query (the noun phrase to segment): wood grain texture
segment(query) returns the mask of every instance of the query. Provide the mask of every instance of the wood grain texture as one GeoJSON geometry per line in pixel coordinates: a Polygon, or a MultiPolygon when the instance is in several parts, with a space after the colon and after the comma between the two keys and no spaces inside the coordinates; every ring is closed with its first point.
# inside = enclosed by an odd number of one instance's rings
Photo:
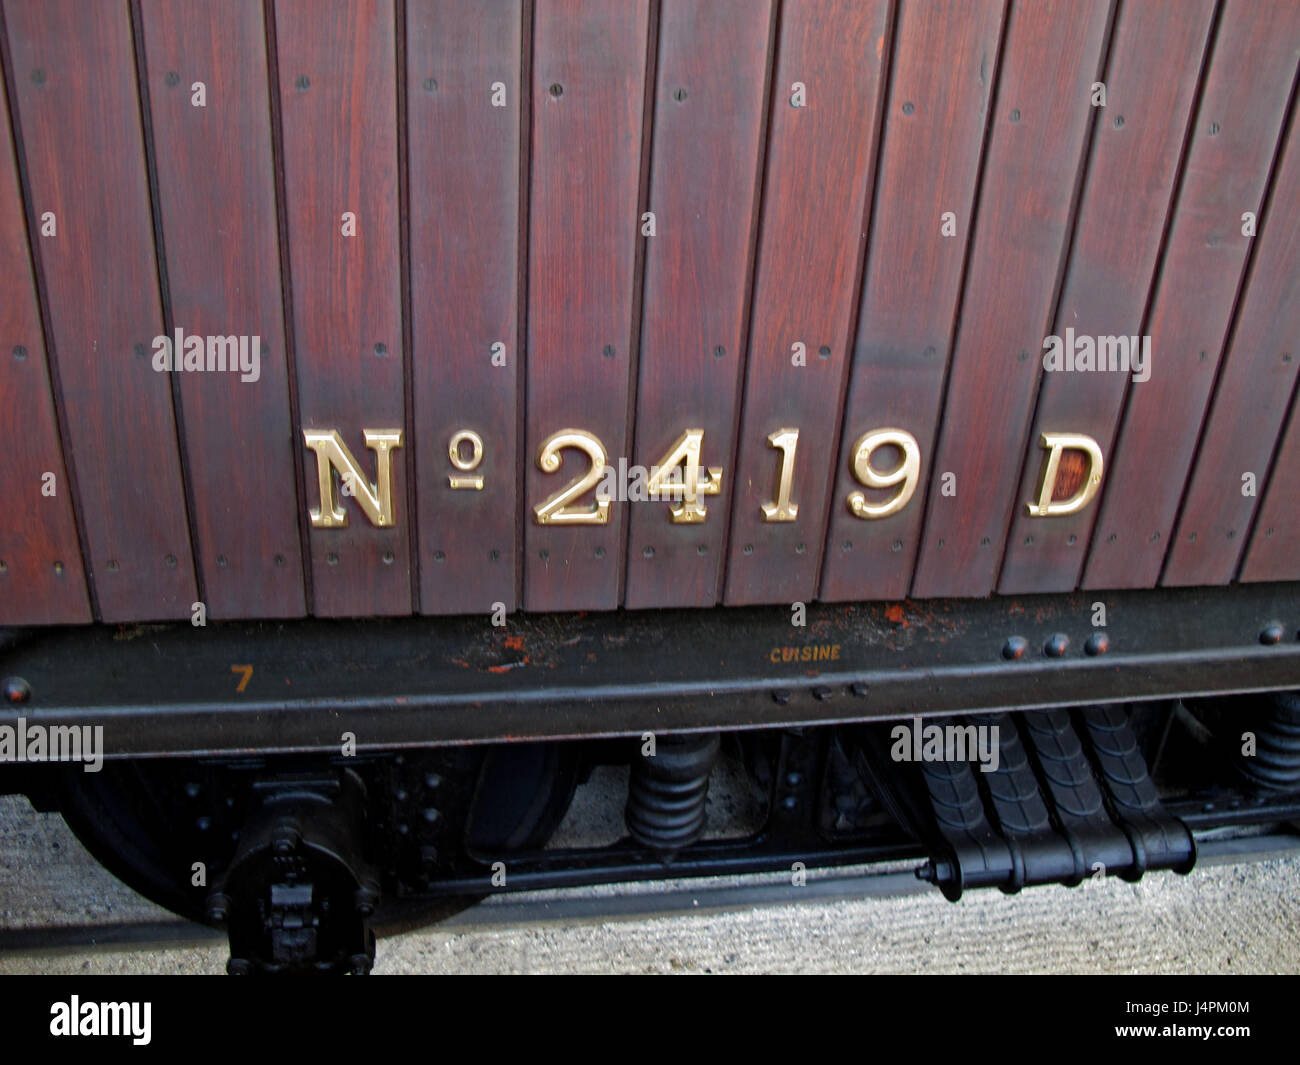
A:
{"type": "MultiPolygon", "coordinates": [[[[612,466],[628,455],[629,392],[632,379],[633,279],[640,228],[639,197],[649,0],[538,0],[534,11],[527,385],[525,607],[530,610],[614,609],[618,604],[625,545],[626,504],[612,502],[606,525],[537,525],[531,509],[588,470],[589,460],[572,449],[564,451],[559,472],[547,474],[537,467],[538,450],[545,438],[562,429],[582,429],[601,440],[612,466]]],[[[578,505],[591,503],[591,492],[578,505]]]]}
{"type": "MultiPolygon", "coordinates": [[[[1105,78],[1106,100],[1092,143],[1075,234],[1053,333],[1064,338],[1068,327],[1085,336],[1140,336],[1202,68],[1215,8],[1214,0],[1197,0],[1179,5],[1123,4],[1119,12],[1105,78]]],[[[1043,373],[1033,430],[1027,439],[1021,481],[999,583],[1002,593],[1060,592],[1076,588],[1099,507],[1097,500],[1072,516],[1029,517],[1023,504],[1034,498],[1044,452],[1036,445],[1043,431],[1081,433],[1096,439],[1108,464],[1130,374],[1110,370],[1043,373]]]]}
{"type": "MultiPolygon", "coordinates": [[[[413,455],[417,477],[421,611],[441,614],[491,610],[495,602],[514,610],[517,601],[519,474],[517,463],[520,350],[517,317],[519,254],[522,21],[522,0],[407,0],[408,165],[410,197],[412,372],[417,445],[413,455]],[[483,440],[482,462],[468,475],[454,468],[449,458],[449,442],[461,430],[476,432],[483,440]],[[483,477],[482,491],[451,488],[452,477],[483,477]],[[504,344],[499,366],[493,362],[492,348],[504,344]]],[[[470,444],[464,444],[462,462],[473,456],[470,444]]]]}
{"type": "Polygon", "coordinates": [[[634,461],[648,469],[658,462],[687,428],[704,429],[701,465],[725,467],[719,494],[701,497],[708,514],[703,524],[671,523],[667,501],[630,506],[626,607],[713,606],[719,599],[725,534],[734,477],[735,432],[743,364],[746,303],[771,33],[771,4],[763,0],[664,0],[660,16],[649,210],[655,213],[657,231],[647,242],[634,461]]]}
{"type": "MultiPolygon", "coordinates": [[[[394,6],[381,0],[276,0],[275,16],[292,294],[294,349],[302,429],[337,430],[361,469],[372,475],[376,467],[375,454],[364,446],[362,429],[403,429],[405,440],[392,459],[395,525],[375,528],[352,499],[340,497],[349,522],[343,529],[311,529],[312,613],[325,616],[406,614],[412,609],[406,478],[411,467],[404,401],[397,136],[397,79],[394,6]],[[345,211],[355,215],[355,236],[343,236],[345,211]]],[[[310,507],[319,506],[315,457],[297,434],[310,507]]]]}
{"type": "Polygon", "coordinates": [[[1103,499],[1082,584],[1088,588],[1152,587],[1157,583],[1227,333],[1252,238],[1242,234],[1242,212],[1260,213],[1300,56],[1300,6],[1286,3],[1228,2],[1222,14],[1148,328],[1152,352],[1150,380],[1130,385],[1126,410],[1102,488],[1103,499]]]}
{"type": "Polygon", "coordinates": [[[54,0],[38,3],[9,1],[4,5],[33,209],[38,217],[53,213],[58,235],[39,238],[38,248],[68,429],[65,445],[75,470],[87,542],[85,547],[102,621],[189,618],[196,591],[169,376],[152,369],[151,346],[163,330],[129,6],[107,0],[54,0]]]}
{"type": "Polygon", "coordinates": [[[208,613],[213,618],[302,616],[306,608],[294,463],[299,453],[291,420],[281,287],[264,16],[261,0],[195,0],[182,6],[163,0],[142,0],[141,13],[171,316],[169,335],[258,338],[260,354],[252,369],[178,374],[197,547],[208,613]],[[195,106],[195,83],[202,83],[204,106],[195,106]]]}
{"type": "MultiPolygon", "coordinates": [[[[1261,218],[1247,285],[1181,510],[1161,582],[1165,585],[1225,584],[1232,580],[1243,552],[1254,513],[1264,493],[1269,465],[1286,417],[1289,398],[1295,390],[1300,357],[1300,232],[1293,214],[1300,201],[1300,128],[1293,119],[1285,153],[1273,180],[1268,213],[1261,218]],[[1247,492],[1246,475],[1255,483],[1247,492]]],[[[1300,493],[1293,471],[1279,465],[1273,473],[1278,492],[1300,493]]]]}
{"type": "Polygon", "coordinates": [[[865,242],[889,5],[883,2],[791,0],[783,5],[773,84],[762,215],[724,600],[729,604],[802,601],[816,596],[840,411],[845,391],[849,348],[865,242]],[[774,498],[781,453],[768,445],[768,435],[781,429],[799,429],[791,500],[799,508],[794,522],[765,522],[761,506],[774,498]],[[796,365],[792,349],[797,342],[806,346],[806,365],[796,365]],[[796,81],[804,86],[804,106],[793,106],[796,81]]]}
{"type": "Polygon", "coordinates": [[[838,460],[820,599],[831,600],[897,598],[907,595],[926,500],[924,480],[903,510],[882,519],[858,519],[846,504],[849,493],[864,490],[852,473],[854,443],[868,430],[898,427],[914,435],[921,450],[921,477],[929,470],[962,277],[991,90],[996,77],[1004,4],[905,0],[900,7],[869,250],[838,460]],[[952,211],[955,236],[943,235],[944,213],[952,211]]]}
{"type": "Polygon", "coordinates": [[[1042,344],[1056,292],[1058,272],[1069,231],[1071,202],[1088,124],[1093,118],[1089,89],[1098,76],[1108,12],[1106,2],[1047,2],[1013,6],[1007,31],[960,322],[939,442],[934,455],[924,535],[912,588],[914,596],[983,596],[993,591],[1016,489],[1041,363],[1042,344]],[[955,473],[955,495],[941,495],[943,474],[955,473]]]}
{"type": "Polygon", "coordinates": [[[1260,504],[1254,532],[1239,575],[1240,581],[1300,581],[1300,448],[1300,405],[1293,394],[1289,421],[1275,455],[1272,473],[1260,504]]]}
{"type": "Polygon", "coordinates": [[[5,485],[5,505],[0,512],[0,625],[81,623],[92,620],[72,502],[73,493],[62,454],[28,242],[23,202],[9,127],[6,87],[0,78],[0,275],[7,279],[0,305],[0,470],[0,484],[5,485]]]}

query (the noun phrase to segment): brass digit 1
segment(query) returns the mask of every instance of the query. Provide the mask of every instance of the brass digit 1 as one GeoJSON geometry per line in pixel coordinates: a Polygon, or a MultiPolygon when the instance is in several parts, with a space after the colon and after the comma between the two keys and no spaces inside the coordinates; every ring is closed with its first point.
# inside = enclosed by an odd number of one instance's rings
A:
{"type": "Polygon", "coordinates": [[[1037,502],[1026,502],[1026,513],[1033,517],[1066,516],[1080,511],[1092,500],[1099,490],[1103,469],[1103,456],[1098,443],[1091,437],[1081,434],[1043,432],[1040,437],[1040,447],[1048,452],[1040,470],[1037,502]],[[1088,469],[1080,486],[1070,498],[1057,502],[1052,501],[1062,454],[1064,450],[1077,450],[1086,453],[1089,461],[1088,469]]]}
{"type": "MultiPolygon", "coordinates": [[[[475,470],[482,461],[484,450],[482,438],[476,433],[470,430],[460,430],[450,438],[448,452],[451,463],[458,470],[467,472],[475,470]],[[460,445],[464,442],[468,442],[472,449],[471,457],[467,460],[461,456],[460,445]]],[[[449,484],[452,489],[484,490],[484,479],[482,475],[467,477],[454,475],[449,475],[449,484]]]]}
{"type": "Polygon", "coordinates": [[[886,428],[870,431],[859,438],[853,449],[852,468],[855,476],[865,487],[880,489],[901,486],[896,494],[879,504],[869,503],[864,493],[859,491],[851,492],[847,498],[848,506],[854,515],[865,520],[883,518],[901,511],[910,500],[916,488],[919,477],[920,461],[919,445],[912,435],[901,429],[886,428]],[[887,472],[878,472],[871,464],[871,455],[884,445],[893,445],[901,451],[902,459],[895,468],[887,472]]]}
{"type": "Polygon", "coordinates": [[[782,452],[778,475],[776,498],[771,502],[760,505],[765,522],[792,522],[796,520],[798,512],[798,505],[790,501],[793,481],[793,471],[799,436],[799,429],[780,429],[770,434],[767,438],[770,446],[782,452]]]}
{"type": "Polygon", "coordinates": [[[597,502],[584,506],[573,505],[573,501],[595,487],[602,479],[607,463],[607,455],[603,445],[594,435],[578,429],[563,429],[548,437],[539,448],[536,461],[538,468],[547,473],[557,472],[561,466],[560,452],[567,447],[581,451],[589,457],[592,464],[586,473],[534,507],[536,523],[540,525],[553,524],[584,524],[603,525],[609,522],[609,499],[597,497],[597,502]]]}

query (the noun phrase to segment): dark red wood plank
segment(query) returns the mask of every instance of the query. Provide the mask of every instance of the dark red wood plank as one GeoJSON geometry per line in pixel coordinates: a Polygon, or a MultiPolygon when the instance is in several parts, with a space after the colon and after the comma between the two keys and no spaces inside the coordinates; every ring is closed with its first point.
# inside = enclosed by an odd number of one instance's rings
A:
{"type": "MultiPolygon", "coordinates": [[[[930,463],[967,246],[990,93],[996,76],[1004,4],[992,2],[908,2],[900,8],[867,264],[836,476],[820,598],[827,600],[898,598],[907,595],[925,504],[925,476],[930,463]],[[921,456],[921,479],[911,499],[896,513],[878,518],[858,518],[846,502],[851,493],[866,491],[853,473],[855,443],[868,431],[898,427],[916,438],[921,456]],[[945,56],[944,77],[936,77],[936,56],[945,56]],[[945,236],[945,213],[952,212],[952,236],[945,236]]],[[[883,451],[875,467],[888,469],[883,451]]],[[[878,493],[887,499],[900,489],[878,493]]]]}
{"type": "Polygon", "coordinates": [[[1055,0],[1013,6],[1005,42],[956,348],[954,352],[939,443],[933,460],[924,536],[911,592],[917,596],[988,595],[993,589],[1017,488],[1018,476],[1041,365],[1040,357],[1069,229],[1071,204],[1088,124],[1092,120],[1091,85],[1098,79],[1109,5],[1101,0],[1055,0]],[[955,492],[942,494],[943,477],[955,474],[955,492]]]}
{"type": "Polygon", "coordinates": [[[1242,212],[1260,212],[1300,57],[1300,4],[1244,2],[1224,6],[1148,329],[1152,354],[1149,381],[1131,384],[1127,406],[1102,489],[1104,494],[1082,584],[1087,588],[1153,587],[1157,582],[1225,340],[1252,237],[1242,235],[1242,212]]]}
{"type": "Polygon", "coordinates": [[[64,444],[77,477],[87,552],[102,620],[117,621],[189,617],[196,592],[169,376],[152,368],[152,343],[163,331],[129,6],[107,0],[49,0],[36,3],[7,1],[5,12],[34,213],[53,215],[58,234],[38,239],[68,433],[64,444]]]}
{"type": "MultiPolygon", "coordinates": [[[[1062,338],[1069,327],[1079,336],[1140,336],[1174,187],[1215,9],[1214,0],[1197,0],[1179,5],[1127,4],[1120,7],[1105,79],[1107,99],[1093,139],[1068,270],[1053,329],[1062,338]]],[[[1066,591],[1076,588],[1099,507],[1097,500],[1072,515],[1030,517],[1024,504],[1034,498],[1044,453],[1037,443],[1043,432],[1079,432],[1097,441],[1106,460],[1111,454],[1118,417],[1130,375],[1119,371],[1052,372],[1042,375],[1034,426],[1022,455],[1023,471],[998,589],[1005,594],[1066,591]]]]}
{"type": "Polygon", "coordinates": [[[0,305],[0,484],[5,485],[5,505],[0,511],[0,625],[61,624],[88,622],[91,616],[72,504],[73,493],[62,454],[28,244],[23,204],[8,123],[9,112],[5,85],[0,78],[0,275],[7,279],[0,305]]]}
{"type": "Polygon", "coordinates": [[[521,114],[522,3],[518,0],[407,0],[407,74],[413,388],[418,447],[414,455],[418,484],[421,608],[424,613],[490,612],[494,603],[517,606],[519,474],[517,468],[518,382],[523,356],[518,343],[519,205],[521,114]],[[475,467],[467,472],[452,465],[448,446],[459,433],[475,433],[481,443],[477,464],[473,438],[462,437],[460,463],[475,467]]]}
{"type": "MultiPolygon", "coordinates": [[[[1255,252],[1231,343],[1217,387],[1162,578],[1164,585],[1224,584],[1232,580],[1246,544],[1250,523],[1265,489],[1270,459],[1277,445],[1300,365],[1300,227],[1295,224],[1294,209],[1300,202],[1300,128],[1293,119],[1288,143],[1270,192],[1270,205],[1257,230],[1255,252]]],[[[1297,492],[1294,474],[1279,467],[1274,475],[1280,494],[1289,480],[1292,493],[1297,492]]]]}
{"type": "Polygon", "coordinates": [[[685,430],[703,430],[700,466],[724,468],[719,492],[696,495],[705,512],[704,521],[673,521],[670,506],[689,519],[694,509],[684,502],[647,502],[630,507],[626,607],[712,606],[719,598],[726,527],[732,493],[735,440],[758,171],[772,30],[771,3],[759,0],[664,0],[660,16],[649,210],[655,213],[656,234],[647,241],[636,425],[635,461],[648,469],[665,457],[685,430]]]}
{"type": "MultiPolygon", "coordinates": [[[[612,609],[617,606],[625,542],[625,504],[610,502],[604,524],[539,524],[535,508],[587,473],[593,462],[576,448],[563,448],[555,472],[543,472],[538,462],[543,444],[561,430],[580,430],[597,438],[611,466],[627,455],[632,353],[633,279],[640,222],[638,212],[649,0],[539,0],[534,11],[527,385],[525,607],[530,610],[612,609]]],[[[593,489],[571,504],[579,510],[596,507],[593,489]]]]}
{"type": "Polygon", "coordinates": [[[1300,399],[1293,395],[1290,419],[1274,459],[1273,471],[1261,503],[1252,538],[1241,569],[1240,581],[1262,581],[1300,580],[1300,399]]]}
{"type": "MultiPolygon", "coordinates": [[[[365,515],[355,498],[338,497],[349,524],[343,528],[312,528],[310,535],[313,595],[312,613],[329,616],[404,614],[412,609],[406,479],[411,462],[405,422],[399,229],[395,25],[394,5],[376,0],[276,0],[275,17],[292,295],[294,351],[302,429],[337,432],[372,486],[379,484],[377,451],[364,445],[363,430],[401,430],[403,445],[392,452],[393,524],[380,528],[365,515]],[[353,217],[356,235],[343,235],[353,217]]],[[[325,507],[319,497],[317,461],[299,436],[309,507],[325,507]]]]}
{"type": "Polygon", "coordinates": [[[166,0],[143,0],[141,9],[172,327],[187,337],[247,337],[247,359],[236,372],[178,373],[197,548],[209,617],[300,617],[306,610],[295,469],[299,449],[291,422],[281,289],[264,16],[261,0],[196,0],[181,7],[166,0]],[[230,461],[232,439],[256,461],[230,461]],[[253,360],[252,337],[260,350],[253,360]]]}
{"type": "Polygon", "coordinates": [[[792,0],[783,4],[772,97],[763,205],[725,591],[727,604],[804,601],[816,596],[840,410],[845,391],[850,335],[864,248],[889,5],[885,2],[792,0]],[[778,470],[788,453],[769,445],[769,437],[784,430],[797,430],[789,502],[796,513],[763,512],[764,504],[777,504],[778,470]],[[802,107],[796,105],[796,82],[802,87],[802,107]],[[802,365],[793,345],[805,345],[802,365]]]}

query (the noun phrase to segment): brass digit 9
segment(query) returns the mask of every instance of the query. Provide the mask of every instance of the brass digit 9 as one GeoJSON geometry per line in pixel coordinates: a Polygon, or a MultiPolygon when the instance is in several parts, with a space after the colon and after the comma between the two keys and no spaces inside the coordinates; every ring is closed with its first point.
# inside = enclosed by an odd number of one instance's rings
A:
{"type": "Polygon", "coordinates": [[[864,493],[857,491],[851,492],[847,498],[848,507],[856,517],[864,519],[879,519],[899,512],[910,500],[916,488],[919,477],[920,461],[919,445],[912,435],[901,429],[886,428],[870,431],[859,438],[854,447],[852,466],[854,474],[858,481],[867,487],[880,489],[900,486],[899,491],[889,499],[879,504],[869,503],[864,493]],[[893,445],[902,452],[902,459],[894,469],[887,472],[878,472],[871,464],[871,455],[884,445],[893,445]]]}

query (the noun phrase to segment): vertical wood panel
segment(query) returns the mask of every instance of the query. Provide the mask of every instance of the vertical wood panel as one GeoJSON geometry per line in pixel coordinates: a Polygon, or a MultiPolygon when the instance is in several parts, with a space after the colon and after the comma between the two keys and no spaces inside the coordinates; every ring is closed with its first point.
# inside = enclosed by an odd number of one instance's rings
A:
{"type": "Polygon", "coordinates": [[[719,596],[725,531],[734,477],[732,465],[741,376],[746,301],[771,31],[771,3],[761,0],[664,0],[660,19],[649,210],[655,213],[657,232],[647,243],[636,425],[636,462],[650,469],[686,429],[704,430],[701,466],[725,466],[720,493],[700,498],[708,513],[703,524],[671,523],[668,502],[639,503],[630,508],[626,607],[713,606],[719,596]]]}
{"type": "Polygon", "coordinates": [[[1153,587],[1158,578],[1222,350],[1251,240],[1242,233],[1242,212],[1260,212],[1300,55],[1300,5],[1256,2],[1225,4],[1150,321],[1152,360],[1150,380],[1130,385],[1127,406],[1103,488],[1104,497],[1082,583],[1089,588],[1153,587]]]}
{"type": "Polygon", "coordinates": [[[899,598],[907,594],[925,503],[924,480],[902,511],[880,519],[859,519],[847,506],[848,493],[864,489],[852,473],[854,443],[868,430],[897,427],[915,436],[921,450],[921,477],[929,470],[967,245],[990,94],[996,74],[1004,4],[903,0],[900,10],[871,237],[827,539],[822,600],[899,598]],[[956,236],[943,236],[943,213],[953,212],[956,236]],[[938,57],[943,57],[943,77],[936,77],[938,57]]]}
{"type": "Polygon", "coordinates": [[[301,616],[305,603],[295,468],[299,449],[291,422],[281,289],[263,9],[261,0],[195,0],[182,6],[163,0],[143,0],[141,7],[172,329],[181,328],[185,337],[259,337],[256,380],[243,381],[241,371],[178,373],[198,551],[209,616],[216,618],[301,616]],[[195,106],[194,84],[202,82],[205,106],[195,106]]]}
{"type": "MultiPolygon", "coordinates": [[[[1098,117],[1066,280],[1052,331],[1063,338],[1068,326],[1079,336],[1140,336],[1201,70],[1215,7],[1213,0],[1198,0],[1177,5],[1123,4],[1120,9],[1105,80],[1107,105],[1098,117]]],[[[1100,500],[1071,515],[1040,518],[1027,515],[1024,503],[1034,498],[1044,452],[1037,445],[1042,432],[1082,433],[1096,439],[1109,463],[1119,411],[1130,375],[1122,371],[1051,372],[1042,375],[1034,428],[1026,441],[1021,482],[999,584],[1002,593],[1057,592],[1076,588],[1100,500]]]]}
{"type": "MultiPolygon", "coordinates": [[[[407,88],[410,209],[412,348],[420,557],[421,610],[426,613],[488,612],[497,601],[512,609],[516,606],[517,532],[517,379],[521,358],[517,329],[522,0],[407,0],[407,88]],[[476,432],[483,442],[482,462],[469,474],[455,468],[449,459],[449,442],[460,431],[476,432]],[[483,490],[451,488],[450,477],[483,477],[483,490]],[[501,366],[493,363],[492,348],[504,344],[501,366]],[[502,106],[494,106],[494,85],[500,86],[502,106]]],[[[465,443],[462,462],[472,456],[471,444],[465,443]]]]}
{"type": "Polygon", "coordinates": [[[1240,574],[1241,581],[1300,580],[1300,448],[1300,398],[1293,396],[1289,424],[1278,447],[1270,480],[1261,503],[1255,529],[1240,574]]]}
{"type": "Polygon", "coordinates": [[[915,596],[987,595],[993,590],[1012,507],[1041,363],[1042,341],[1052,308],[1061,260],[1069,233],[1070,208],[1088,125],[1093,116],[1089,89],[1098,76],[1108,14],[1107,2],[1052,1],[1012,6],[956,347],[954,353],[940,438],[934,460],[924,536],[912,590],[915,596]],[[955,495],[941,495],[942,477],[955,473],[955,495]]]}
{"type": "MultiPolygon", "coordinates": [[[[1161,583],[1168,585],[1222,584],[1231,581],[1246,543],[1251,520],[1265,489],[1269,462],[1286,418],[1288,399],[1294,391],[1300,357],[1300,231],[1293,214],[1300,201],[1300,128],[1293,119],[1286,152],[1271,190],[1268,214],[1261,219],[1247,288],[1197,457],[1161,583]],[[1254,490],[1246,494],[1243,476],[1254,476],[1254,490]]],[[[1289,486],[1293,495],[1298,492],[1293,472],[1278,466],[1274,475],[1279,495],[1289,486]]]]}
{"type": "MultiPolygon", "coordinates": [[[[364,446],[362,429],[405,429],[397,154],[395,17],[393,3],[380,0],[277,0],[275,7],[296,369],[302,429],[336,430],[368,476],[377,468],[374,453],[364,446]],[[343,213],[355,213],[355,236],[343,236],[343,213]]],[[[312,529],[310,536],[315,615],[399,615],[412,609],[406,480],[412,461],[406,432],[392,459],[395,523],[386,529],[373,526],[352,499],[339,497],[349,523],[342,529],[312,529]]],[[[319,506],[315,457],[299,437],[309,507],[319,506]]]]}
{"type": "Polygon", "coordinates": [[[5,485],[5,505],[0,511],[0,625],[77,623],[92,620],[72,505],[72,490],[61,449],[34,280],[31,267],[22,199],[8,122],[9,111],[5,85],[0,78],[0,275],[7,279],[0,303],[0,470],[0,484],[5,485]],[[46,474],[54,474],[53,495],[45,494],[46,474]]]}
{"type": "Polygon", "coordinates": [[[840,409],[844,396],[852,320],[858,297],[856,286],[864,247],[889,5],[884,2],[790,0],[783,5],[772,97],[762,216],[725,592],[727,604],[802,601],[816,595],[840,409]],[[768,445],[768,435],[783,429],[799,429],[791,502],[799,507],[794,521],[765,522],[762,505],[774,499],[781,453],[768,445]],[[795,365],[791,350],[796,342],[806,346],[806,365],[795,365]],[[805,87],[804,106],[792,106],[796,81],[805,87]]]}
{"type": "Polygon", "coordinates": [[[5,11],[34,212],[55,215],[58,236],[39,237],[39,256],[47,288],[51,328],[68,425],[67,447],[76,473],[87,539],[87,554],[103,621],[189,617],[196,591],[169,376],[152,369],[151,349],[162,328],[152,219],[128,4],[106,0],[53,0],[34,4],[7,1],[5,11]]]}
{"type": "MultiPolygon", "coordinates": [[[[537,467],[541,442],[561,429],[580,429],[599,437],[613,466],[627,455],[634,271],[640,222],[638,213],[649,1],[593,0],[538,0],[534,14],[527,388],[525,606],[531,610],[611,609],[617,606],[625,540],[625,504],[610,503],[608,525],[537,525],[532,508],[586,472],[589,460],[572,448],[563,452],[559,472],[546,474],[537,467]]],[[[591,503],[591,492],[578,505],[591,503]]]]}

